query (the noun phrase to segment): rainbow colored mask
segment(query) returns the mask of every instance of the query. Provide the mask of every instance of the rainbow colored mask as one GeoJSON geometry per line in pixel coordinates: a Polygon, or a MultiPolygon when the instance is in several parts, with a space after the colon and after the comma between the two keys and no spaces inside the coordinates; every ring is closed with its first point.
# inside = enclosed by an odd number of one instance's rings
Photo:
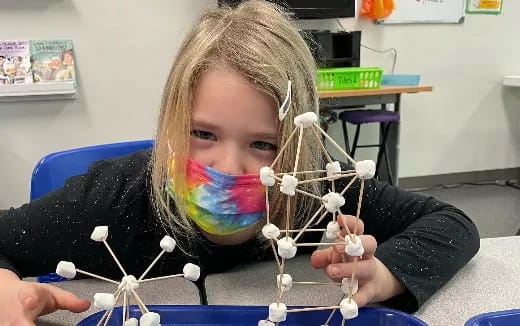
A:
{"type": "MultiPolygon", "coordinates": [[[[202,230],[215,235],[225,235],[235,233],[259,222],[265,215],[266,210],[265,199],[265,187],[261,182],[258,174],[236,175],[225,174],[188,158],[186,175],[188,192],[185,197],[188,215],[202,230]]],[[[173,192],[172,180],[168,186],[169,192],[173,192]]]]}

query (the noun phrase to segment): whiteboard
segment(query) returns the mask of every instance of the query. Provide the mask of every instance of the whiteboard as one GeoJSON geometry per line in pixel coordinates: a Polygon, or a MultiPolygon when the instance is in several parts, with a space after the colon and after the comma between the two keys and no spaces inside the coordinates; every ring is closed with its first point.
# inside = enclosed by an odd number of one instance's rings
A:
{"type": "Polygon", "coordinates": [[[465,0],[395,0],[396,8],[389,17],[376,22],[380,24],[391,24],[414,23],[462,23],[464,19],[465,4],[465,0]]]}

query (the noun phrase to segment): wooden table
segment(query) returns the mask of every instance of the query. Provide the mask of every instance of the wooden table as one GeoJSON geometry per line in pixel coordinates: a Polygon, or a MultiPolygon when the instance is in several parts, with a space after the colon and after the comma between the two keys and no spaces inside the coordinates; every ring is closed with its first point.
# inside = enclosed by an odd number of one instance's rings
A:
{"type": "MultiPolygon", "coordinates": [[[[383,86],[377,89],[350,90],[328,91],[319,91],[322,107],[326,110],[342,110],[369,105],[380,105],[381,110],[386,110],[388,104],[393,104],[395,112],[400,112],[401,107],[401,94],[408,93],[431,92],[434,88],[431,86],[383,86]]],[[[399,149],[400,121],[393,125],[389,132],[387,143],[389,148],[388,153],[393,184],[398,186],[398,165],[399,149]]],[[[386,162],[383,160],[379,169],[380,173],[380,177],[384,180],[390,179],[386,172],[386,162]]]]}

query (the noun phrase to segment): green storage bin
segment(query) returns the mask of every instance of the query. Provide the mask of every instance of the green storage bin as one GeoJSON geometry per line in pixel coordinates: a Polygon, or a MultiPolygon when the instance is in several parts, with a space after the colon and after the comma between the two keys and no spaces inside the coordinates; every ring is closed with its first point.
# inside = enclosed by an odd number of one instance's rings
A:
{"type": "Polygon", "coordinates": [[[358,89],[376,89],[381,87],[381,82],[383,74],[383,69],[375,67],[345,67],[343,68],[330,68],[318,69],[317,85],[319,90],[335,90],[358,89]]]}

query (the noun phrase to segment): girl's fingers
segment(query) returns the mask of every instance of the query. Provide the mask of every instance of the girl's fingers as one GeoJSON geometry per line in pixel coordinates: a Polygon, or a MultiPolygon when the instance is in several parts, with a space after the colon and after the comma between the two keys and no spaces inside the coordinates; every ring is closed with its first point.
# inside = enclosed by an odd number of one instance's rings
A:
{"type": "MultiPolygon", "coordinates": [[[[343,278],[351,278],[354,266],[354,262],[349,262],[347,263],[336,263],[328,265],[325,269],[325,272],[331,279],[340,280],[343,278]]],[[[368,259],[366,260],[356,261],[355,273],[355,277],[361,280],[364,279],[371,279],[374,275],[376,271],[376,263],[374,259],[368,259]]]]}
{"type": "MultiPolygon", "coordinates": [[[[369,235],[360,235],[359,238],[361,239],[364,250],[364,252],[363,257],[367,257],[372,256],[377,248],[377,241],[373,236],[369,235]]],[[[344,255],[345,253],[345,246],[341,246],[337,245],[339,246],[334,246],[334,250],[339,254],[343,253],[344,255]]]]}
{"type": "MultiPolygon", "coordinates": [[[[352,257],[346,255],[344,245],[337,245],[324,249],[316,250],[312,255],[310,261],[312,266],[317,269],[325,268],[327,266],[331,264],[344,263],[343,259],[345,258],[345,261],[352,261],[352,257]]],[[[361,239],[364,249],[363,259],[370,259],[373,255],[377,247],[377,241],[373,236],[369,235],[362,235],[358,237],[361,239]]]]}
{"type": "Polygon", "coordinates": [[[359,308],[360,308],[370,303],[372,303],[372,301],[375,295],[375,287],[373,283],[374,282],[367,282],[365,283],[359,287],[358,292],[354,295],[353,296],[353,300],[355,301],[359,308]]]}
{"type": "MultiPolygon", "coordinates": [[[[364,224],[362,220],[358,219],[354,216],[350,215],[342,215],[338,214],[337,219],[337,220],[339,224],[342,228],[348,228],[352,234],[355,230],[357,235],[363,234],[364,232],[364,224]],[[356,228],[356,224],[357,226],[357,231],[356,228]]],[[[344,238],[344,236],[349,233],[345,230],[342,230],[341,234],[344,238]]]]}

